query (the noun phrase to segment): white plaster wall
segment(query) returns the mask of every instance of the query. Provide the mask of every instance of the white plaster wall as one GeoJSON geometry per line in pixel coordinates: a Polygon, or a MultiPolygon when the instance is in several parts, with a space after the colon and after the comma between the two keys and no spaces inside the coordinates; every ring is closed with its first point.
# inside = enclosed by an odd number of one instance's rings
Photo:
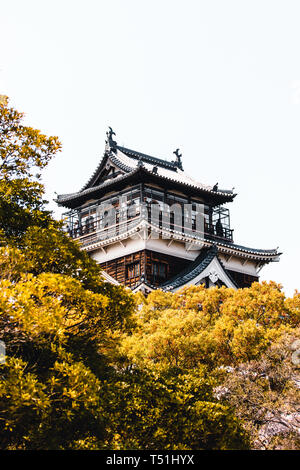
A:
{"type": "MultiPolygon", "coordinates": [[[[104,249],[98,248],[90,253],[91,257],[99,263],[101,263],[137,252],[145,249],[192,261],[194,261],[201,251],[199,247],[196,249],[186,249],[186,244],[182,242],[166,240],[151,238],[147,240],[141,239],[136,233],[133,239],[129,238],[129,239],[106,246],[104,249]]],[[[223,254],[218,254],[225,268],[234,271],[255,276],[257,275],[257,261],[249,260],[245,262],[245,258],[240,258],[236,256],[232,256],[227,262],[227,256],[223,254]]]]}
{"type": "Polygon", "coordinates": [[[245,260],[245,258],[239,258],[234,256],[228,261],[226,261],[226,257],[222,254],[219,255],[219,256],[225,268],[231,270],[246,274],[252,275],[255,276],[257,275],[257,262],[252,260],[245,260]]]}
{"type": "Polygon", "coordinates": [[[145,240],[138,238],[133,239],[129,239],[122,241],[122,245],[120,242],[104,247],[105,252],[100,248],[90,252],[90,256],[98,262],[101,263],[117,258],[131,254],[144,249],[150,250],[193,261],[199,254],[201,250],[186,250],[185,244],[175,241],[173,241],[169,246],[170,240],[153,239],[145,240]]]}
{"type": "MultiPolygon", "coordinates": [[[[215,257],[205,269],[200,274],[190,281],[183,285],[187,286],[194,285],[199,285],[202,281],[204,279],[212,274],[216,274],[218,280],[220,280],[228,287],[236,289],[235,285],[233,284],[231,280],[225,272],[218,259],[215,257]]],[[[216,285],[209,279],[210,286],[216,285]]],[[[181,286],[173,290],[176,291],[182,288],[184,286],[181,286]]]]}
{"type": "Polygon", "coordinates": [[[107,261],[134,253],[141,250],[145,250],[145,240],[138,238],[133,240],[129,239],[122,241],[123,245],[120,242],[104,247],[105,252],[100,248],[98,248],[94,251],[90,252],[90,256],[94,259],[99,263],[102,263],[107,261]]]}
{"type": "Polygon", "coordinates": [[[200,253],[200,249],[194,250],[186,250],[185,243],[177,241],[173,241],[170,243],[171,240],[167,240],[155,239],[152,238],[146,241],[146,249],[150,250],[155,251],[177,257],[193,261],[200,253]]]}

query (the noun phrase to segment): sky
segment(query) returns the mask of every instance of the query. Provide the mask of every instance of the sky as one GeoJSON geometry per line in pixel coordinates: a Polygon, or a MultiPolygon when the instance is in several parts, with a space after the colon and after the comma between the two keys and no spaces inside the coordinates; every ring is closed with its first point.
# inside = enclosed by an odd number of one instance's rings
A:
{"type": "Polygon", "coordinates": [[[55,195],[77,191],[86,183],[103,155],[107,128],[111,126],[115,130],[118,144],[158,157],[173,160],[173,150],[180,147],[185,171],[198,181],[210,185],[219,182],[219,188],[235,189],[238,194],[234,202],[229,205],[235,242],[255,248],[278,248],[283,254],[279,263],[270,263],[261,270],[261,280],[273,280],[281,284],[288,296],[300,287],[299,271],[300,257],[299,243],[300,225],[298,214],[300,157],[300,3],[296,0],[225,0],[71,0],[0,0],[0,94],[8,95],[13,106],[25,113],[25,123],[60,138],[63,149],[43,173],[49,205],[57,218],[63,212],[53,201],[55,195]]]}

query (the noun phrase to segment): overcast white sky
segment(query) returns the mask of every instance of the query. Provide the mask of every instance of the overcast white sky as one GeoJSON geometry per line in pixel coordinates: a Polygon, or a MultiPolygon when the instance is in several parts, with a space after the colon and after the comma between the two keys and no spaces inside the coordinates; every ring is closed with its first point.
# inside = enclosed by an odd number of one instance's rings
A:
{"type": "MultiPolygon", "coordinates": [[[[218,182],[221,188],[235,188],[238,194],[234,203],[230,204],[232,226],[235,230],[235,242],[258,248],[273,248],[279,246],[283,253],[280,263],[272,263],[263,269],[260,279],[273,280],[283,284],[286,294],[291,295],[296,287],[300,290],[299,218],[300,92],[300,2],[285,0],[235,0],[84,0],[0,0],[0,93],[9,95],[14,106],[27,114],[25,122],[61,139],[64,150],[51,163],[44,176],[48,199],[52,200],[56,194],[72,192],[81,188],[93,172],[103,153],[107,126],[112,126],[116,133],[118,143],[155,156],[173,160],[173,150],[179,147],[183,154],[184,169],[201,183],[212,184],[218,182]]],[[[51,207],[58,216],[61,212],[51,201],[51,207]]]]}

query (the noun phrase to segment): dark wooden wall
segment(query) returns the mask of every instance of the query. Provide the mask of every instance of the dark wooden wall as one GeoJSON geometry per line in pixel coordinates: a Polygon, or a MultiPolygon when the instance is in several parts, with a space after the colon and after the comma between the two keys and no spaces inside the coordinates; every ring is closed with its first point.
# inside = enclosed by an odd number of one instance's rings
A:
{"type": "Polygon", "coordinates": [[[140,281],[143,272],[144,272],[143,268],[145,261],[145,251],[143,250],[123,257],[117,258],[113,260],[107,262],[101,263],[101,267],[110,275],[116,280],[122,284],[130,287],[134,287],[134,285],[140,281]],[[126,274],[128,269],[128,265],[133,263],[140,263],[140,275],[131,278],[127,278],[126,274]]]}
{"type": "Polygon", "coordinates": [[[240,288],[249,287],[250,287],[252,283],[258,281],[260,277],[248,275],[243,273],[235,272],[236,271],[227,270],[230,275],[240,288]]]}
{"type": "Polygon", "coordinates": [[[146,250],[146,278],[152,285],[157,286],[168,280],[172,278],[187,267],[191,262],[190,260],[186,260],[165,254],[160,253],[152,251],[146,250]],[[153,263],[162,263],[166,265],[166,279],[159,279],[154,276],[152,268],[153,263]]]}
{"type": "Polygon", "coordinates": [[[138,252],[106,262],[101,263],[101,267],[110,275],[119,282],[129,287],[133,287],[143,278],[156,287],[173,277],[188,266],[191,261],[148,250],[143,250],[138,252]],[[158,278],[153,272],[153,263],[160,263],[165,265],[166,277],[162,279],[158,278]],[[134,263],[139,263],[138,275],[129,278],[130,266],[134,263]]]}
{"type": "MultiPolygon", "coordinates": [[[[142,277],[152,285],[157,287],[178,274],[188,266],[191,262],[190,260],[186,260],[172,256],[148,250],[143,250],[138,252],[122,257],[103,263],[101,263],[101,267],[110,275],[120,283],[132,288],[141,281],[142,277]],[[162,264],[165,266],[166,278],[160,278],[153,272],[153,263],[162,264]],[[134,269],[132,269],[133,264],[139,265],[134,269]]],[[[257,277],[229,270],[228,272],[239,287],[250,287],[252,283],[260,279],[257,277]]]]}

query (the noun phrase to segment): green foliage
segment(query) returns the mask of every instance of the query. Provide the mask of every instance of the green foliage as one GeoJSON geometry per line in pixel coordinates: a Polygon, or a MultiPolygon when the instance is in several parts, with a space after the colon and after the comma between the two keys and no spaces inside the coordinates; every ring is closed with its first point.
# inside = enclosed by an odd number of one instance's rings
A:
{"type": "Polygon", "coordinates": [[[53,221],[49,224],[47,228],[31,227],[25,233],[22,240],[23,249],[22,251],[31,267],[30,270],[33,274],[38,275],[44,272],[66,275],[78,280],[84,288],[96,293],[106,295],[111,301],[108,307],[110,314],[111,326],[116,326],[124,323],[130,316],[135,304],[133,295],[120,286],[114,286],[103,282],[101,275],[101,269],[92,258],[91,259],[85,251],[80,250],[79,245],[66,234],[58,223],[53,221]]]}
{"type": "MultiPolygon", "coordinates": [[[[261,430],[257,422],[270,416],[282,419],[282,412],[293,412],[295,393],[294,377],[296,370],[281,353],[284,344],[297,338],[300,315],[300,298],[297,292],[292,299],[286,299],[279,284],[256,283],[250,288],[237,291],[224,288],[205,289],[201,286],[192,286],[174,294],[155,291],[145,298],[141,293],[134,295],[126,289],[103,281],[100,267],[63,231],[61,222],[56,222],[45,208],[43,199],[44,189],[37,174],[61,148],[56,137],[47,137],[36,130],[22,125],[22,115],[2,101],[0,105],[0,316],[0,340],[5,342],[7,355],[5,364],[0,364],[0,449],[243,449],[257,446],[261,430]],[[258,401],[259,407],[250,407],[249,403],[258,401]]],[[[293,428],[288,437],[274,439],[267,445],[296,448],[293,428]]]]}
{"type": "Polygon", "coordinates": [[[220,288],[205,289],[203,286],[184,289],[174,294],[155,291],[150,294],[138,314],[137,319],[138,326],[133,334],[124,334],[120,348],[120,355],[127,357],[129,362],[134,362],[140,366],[157,367],[157,361],[160,365],[171,366],[177,366],[192,369],[198,368],[199,364],[204,364],[213,369],[217,366],[233,365],[259,357],[274,340],[294,326],[298,317],[292,306],[288,309],[284,294],[275,283],[254,283],[251,288],[235,291],[230,289],[220,288]]]}
{"type": "Polygon", "coordinates": [[[1,101],[0,106],[0,230],[5,241],[11,240],[16,243],[28,227],[33,225],[46,227],[50,219],[50,213],[43,209],[43,200],[44,188],[38,181],[40,177],[39,171],[46,166],[49,161],[60,149],[61,145],[56,137],[48,137],[33,128],[22,125],[23,114],[9,107],[7,103],[1,101]]]}
{"type": "Polygon", "coordinates": [[[38,130],[23,125],[22,121],[24,114],[19,112],[12,108],[8,108],[8,103],[0,103],[0,156],[1,160],[0,165],[0,172],[1,178],[10,179],[21,177],[32,177],[32,169],[41,169],[45,167],[50,160],[62,146],[56,137],[48,137],[44,135],[38,130]]]}
{"type": "Polygon", "coordinates": [[[97,439],[98,446],[106,432],[103,420],[106,397],[102,392],[102,383],[109,374],[109,369],[102,351],[109,340],[112,327],[121,327],[126,316],[117,319],[114,310],[110,305],[113,301],[108,296],[85,289],[79,280],[62,274],[42,273],[36,276],[25,272],[26,263],[22,274],[21,266],[24,259],[19,250],[9,253],[8,247],[3,254],[3,265],[8,259],[17,258],[17,274],[14,279],[4,278],[0,281],[0,339],[6,343],[8,358],[5,365],[0,365],[0,424],[1,430],[0,447],[22,449],[44,448],[49,449],[72,448],[74,440],[97,439]]]}
{"type": "Polygon", "coordinates": [[[250,288],[236,291],[222,287],[207,289],[201,286],[185,288],[174,294],[155,291],[143,300],[140,295],[137,301],[139,308],[136,314],[136,327],[131,331],[122,333],[118,339],[118,348],[111,353],[111,361],[130,370],[144,370],[159,377],[159,382],[171,377],[175,380],[174,396],[179,399],[181,391],[189,397],[184,403],[186,421],[181,421],[182,416],[180,411],[169,429],[165,423],[160,433],[161,442],[167,445],[164,439],[164,430],[181,449],[186,445],[185,432],[189,435],[188,448],[241,448],[248,441],[239,425],[250,438],[252,448],[299,448],[298,430],[299,426],[296,419],[298,395],[297,385],[299,378],[296,367],[291,365],[291,350],[289,346],[295,338],[299,338],[299,295],[297,291],[292,299],[286,299],[279,285],[265,282],[253,284],[250,288]],[[193,388],[187,386],[187,381],[190,385],[198,384],[198,391],[205,385],[208,396],[198,396],[193,388]],[[217,421],[217,429],[224,429],[224,442],[214,428],[217,421]],[[181,376],[187,377],[182,390],[181,376]],[[239,423],[234,421],[233,410],[239,419],[239,423]],[[235,441],[233,429],[238,430],[235,441]],[[176,441],[175,435],[180,435],[181,439],[176,441]],[[203,372],[199,382],[199,370],[203,372]],[[219,410],[219,404],[226,407],[219,410]],[[275,423],[282,423],[277,429],[275,423]]]}
{"type": "Polygon", "coordinates": [[[26,257],[32,264],[32,273],[39,274],[44,272],[48,272],[68,275],[76,278],[83,282],[88,287],[95,287],[99,278],[101,271],[95,262],[84,251],[80,250],[78,244],[71,239],[61,228],[57,223],[53,221],[45,228],[35,226],[28,228],[22,240],[23,247],[23,251],[26,255],[26,257]]]}
{"type": "Polygon", "coordinates": [[[104,428],[101,412],[101,386],[99,380],[81,363],[73,362],[71,356],[61,357],[55,361],[51,368],[42,374],[38,371],[32,372],[32,365],[19,359],[9,359],[5,365],[1,366],[0,397],[1,441],[1,448],[22,449],[66,449],[72,447],[72,442],[78,438],[88,438],[91,434],[99,439],[103,436],[104,428]]]}
{"type": "Polygon", "coordinates": [[[248,442],[246,434],[228,406],[221,405],[212,399],[212,390],[210,380],[203,371],[195,375],[185,374],[178,370],[169,370],[167,374],[151,372],[144,369],[129,371],[121,374],[119,381],[108,384],[107,395],[109,399],[108,417],[112,428],[111,439],[106,440],[106,448],[121,449],[164,449],[168,450],[181,449],[247,449],[248,442]]]}
{"type": "Polygon", "coordinates": [[[244,362],[229,372],[224,372],[224,379],[218,389],[218,393],[221,401],[235,408],[237,416],[244,422],[244,426],[251,438],[251,446],[256,449],[284,449],[294,450],[300,448],[299,429],[299,367],[292,360],[292,344],[300,335],[300,329],[298,328],[286,333],[269,346],[263,354],[254,360],[244,362]]]}
{"type": "Polygon", "coordinates": [[[134,299],[124,288],[108,286],[102,281],[100,268],[63,232],[61,224],[52,219],[51,214],[45,210],[43,198],[44,190],[35,172],[44,167],[60,148],[58,140],[52,137],[48,138],[38,131],[21,125],[22,114],[8,107],[7,103],[2,103],[0,109],[0,231],[2,246],[0,250],[0,338],[6,345],[7,359],[5,364],[0,366],[0,445],[1,449],[68,448],[87,446],[91,442],[99,444],[105,432],[101,383],[110,371],[103,352],[111,341],[113,328],[126,328],[134,307],[134,299]]]}

